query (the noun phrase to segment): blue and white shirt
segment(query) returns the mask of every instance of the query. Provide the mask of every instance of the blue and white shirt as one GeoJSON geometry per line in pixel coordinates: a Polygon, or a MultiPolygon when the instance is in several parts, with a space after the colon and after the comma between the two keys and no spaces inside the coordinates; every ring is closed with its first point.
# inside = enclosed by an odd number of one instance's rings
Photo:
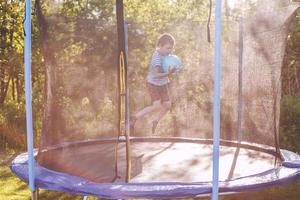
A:
{"type": "Polygon", "coordinates": [[[168,77],[155,78],[154,74],[155,70],[155,66],[162,66],[162,63],[164,56],[163,56],[156,50],[153,54],[151,59],[150,66],[149,74],[148,78],[148,82],[154,85],[158,85],[159,86],[167,84],[169,81],[168,77]]]}

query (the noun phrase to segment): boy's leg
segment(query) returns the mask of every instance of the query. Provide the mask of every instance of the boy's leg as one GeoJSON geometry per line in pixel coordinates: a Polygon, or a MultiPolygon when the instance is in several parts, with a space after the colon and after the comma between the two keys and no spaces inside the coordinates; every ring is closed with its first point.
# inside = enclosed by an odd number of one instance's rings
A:
{"type": "Polygon", "coordinates": [[[171,101],[167,101],[169,102],[163,102],[162,107],[156,119],[156,121],[157,121],[159,122],[167,113],[171,108],[171,101]]]}
{"type": "Polygon", "coordinates": [[[159,109],[161,106],[160,100],[155,100],[157,101],[154,101],[151,105],[144,108],[136,113],[130,117],[130,130],[133,134],[134,130],[134,127],[137,120],[142,117],[146,115],[147,114],[159,109]]]}
{"type": "Polygon", "coordinates": [[[167,113],[171,108],[172,103],[169,90],[169,86],[168,85],[164,85],[166,86],[160,88],[160,97],[162,101],[162,104],[161,109],[156,119],[152,123],[152,134],[155,134],[155,131],[157,126],[159,122],[167,113]]]}
{"type": "Polygon", "coordinates": [[[159,87],[149,83],[147,83],[147,88],[151,97],[151,101],[152,103],[151,105],[144,108],[133,115],[132,115],[131,119],[132,118],[134,122],[138,119],[149,113],[154,111],[159,108],[161,104],[160,97],[159,87]]]}
{"type": "Polygon", "coordinates": [[[154,121],[153,119],[152,126],[152,134],[155,134],[155,131],[157,126],[159,122],[167,113],[170,110],[171,106],[171,101],[167,101],[169,102],[163,102],[162,107],[156,119],[154,121]]]}
{"type": "Polygon", "coordinates": [[[151,105],[146,107],[139,111],[134,115],[132,115],[138,119],[149,113],[150,113],[156,110],[161,107],[161,105],[160,100],[156,100],[158,101],[154,101],[151,105]]]}

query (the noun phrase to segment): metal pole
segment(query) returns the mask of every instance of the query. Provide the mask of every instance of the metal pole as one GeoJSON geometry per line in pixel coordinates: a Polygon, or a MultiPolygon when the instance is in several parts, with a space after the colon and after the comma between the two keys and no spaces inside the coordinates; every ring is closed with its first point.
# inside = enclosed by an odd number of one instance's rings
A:
{"type": "Polygon", "coordinates": [[[32,193],[32,199],[37,199],[37,196],[35,184],[34,163],[35,163],[34,159],[33,150],[33,134],[32,111],[32,107],[31,84],[31,0],[26,0],[25,5],[25,22],[24,26],[25,32],[24,44],[25,42],[24,53],[25,75],[25,86],[26,114],[27,136],[27,142],[28,158],[29,182],[29,186],[32,193]]]}
{"type": "Polygon", "coordinates": [[[126,121],[128,121],[127,116],[128,118],[128,97],[127,90],[128,92],[127,81],[127,64],[126,41],[126,33],[124,21],[124,7],[123,0],[116,0],[116,9],[117,21],[118,43],[118,47],[119,73],[119,86],[120,90],[119,101],[119,116],[120,114],[119,121],[119,135],[125,131],[126,145],[126,157],[127,163],[126,178],[126,182],[129,182],[131,178],[131,156],[130,137],[129,132],[126,128],[126,121]]]}
{"type": "Polygon", "coordinates": [[[219,148],[220,126],[220,99],[221,77],[221,9],[222,1],[220,0],[216,0],[215,15],[215,48],[214,61],[215,65],[214,88],[214,106],[213,129],[213,179],[212,196],[212,200],[218,200],[219,186],[219,148]]]}
{"type": "Polygon", "coordinates": [[[239,89],[238,94],[239,92],[238,101],[238,128],[237,132],[238,144],[240,144],[242,140],[243,136],[242,128],[243,110],[243,56],[244,52],[243,35],[243,17],[240,18],[239,27],[239,79],[238,77],[239,83],[239,89]]]}

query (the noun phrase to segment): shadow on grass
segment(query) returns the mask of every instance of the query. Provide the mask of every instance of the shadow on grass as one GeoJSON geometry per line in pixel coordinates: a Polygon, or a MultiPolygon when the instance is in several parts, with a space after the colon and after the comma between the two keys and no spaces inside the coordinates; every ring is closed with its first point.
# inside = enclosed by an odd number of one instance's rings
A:
{"type": "MultiPolygon", "coordinates": [[[[18,188],[16,188],[16,190],[20,191],[23,190],[21,191],[28,189],[28,188],[27,184],[23,182],[25,184],[20,184],[18,188]]],[[[20,181],[21,181],[21,180],[20,179],[20,181]]]]}
{"type": "Polygon", "coordinates": [[[39,191],[39,200],[53,200],[51,199],[60,200],[82,200],[82,197],[73,195],[60,192],[47,191],[43,190],[41,191],[39,191]]]}
{"type": "Polygon", "coordinates": [[[2,167],[9,166],[10,164],[16,156],[20,154],[20,152],[10,153],[5,152],[1,151],[0,152],[0,167],[2,167]]]}
{"type": "Polygon", "coordinates": [[[4,179],[2,180],[6,179],[11,178],[13,174],[7,170],[3,171],[1,169],[0,173],[1,171],[0,179],[4,179]]]}

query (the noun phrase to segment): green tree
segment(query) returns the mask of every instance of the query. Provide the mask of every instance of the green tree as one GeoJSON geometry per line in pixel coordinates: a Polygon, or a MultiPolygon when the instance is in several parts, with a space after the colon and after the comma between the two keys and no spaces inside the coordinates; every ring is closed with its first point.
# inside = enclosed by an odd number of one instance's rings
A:
{"type": "MultiPolygon", "coordinates": [[[[19,146],[24,146],[25,126],[24,77],[23,53],[24,47],[24,31],[23,27],[24,7],[24,1],[14,0],[3,0],[0,4],[0,22],[1,26],[0,45],[0,130],[1,128],[0,135],[3,139],[1,141],[2,146],[7,146],[16,145],[19,141],[19,146]],[[14,138],[20,138],[17,143],[14,138]]],[[[38,41],[38,31],[37,27],[33,25],[32,32],[32,77],[33,99],[33,107],[35,119],[35,133],[40,129],[40,123],[43,101],[43,96],[42,92],[43,88],[44,72],[42,56],[38,41]]],[[[35,19],[33,14],[33,24],[35,24],[35,19]]]]}
{"type": "MultiPolygon", "coordinates": [[[[282,94],[285,95],[300,96],[300,45],[299,47],[300,39],[300,10],[298,9],[290,27],[290,31],[289,35],[287,39],[287,44],[285,57],[283,65],[282,74],[282,94]]],[[[300,1],[296,1],[300,3],[300,1]]]]}

